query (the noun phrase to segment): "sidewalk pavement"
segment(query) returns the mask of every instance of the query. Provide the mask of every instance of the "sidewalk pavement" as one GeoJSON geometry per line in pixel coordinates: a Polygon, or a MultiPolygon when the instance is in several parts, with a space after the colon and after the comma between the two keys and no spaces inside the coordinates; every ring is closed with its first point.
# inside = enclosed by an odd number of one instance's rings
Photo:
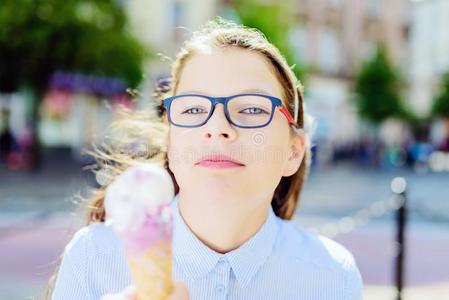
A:
{"type": "MultiPolygon", "coordinates": [[[[420,286],[410,287],[405,289],[402,294],[402,300],[445,300],[449,299],[449,281],[440,283],[431,284],[420,286]]],[[[395,289],[390,286],[383,286],[369,285],[365,286],[364,295],[364,300],[395,300],[397,295],[395,289]]]]}

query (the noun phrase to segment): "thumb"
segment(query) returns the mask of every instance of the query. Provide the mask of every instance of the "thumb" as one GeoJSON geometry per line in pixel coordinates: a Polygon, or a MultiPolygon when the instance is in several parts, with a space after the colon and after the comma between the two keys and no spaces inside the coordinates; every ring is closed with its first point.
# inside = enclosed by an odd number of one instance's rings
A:
{"type": "Polygon", "coordinates": [[[188,300],[190,299],[188,289],[186,285],[182,282],[178,281],[173,283],[173,290],[167,300],[188,300]]]}

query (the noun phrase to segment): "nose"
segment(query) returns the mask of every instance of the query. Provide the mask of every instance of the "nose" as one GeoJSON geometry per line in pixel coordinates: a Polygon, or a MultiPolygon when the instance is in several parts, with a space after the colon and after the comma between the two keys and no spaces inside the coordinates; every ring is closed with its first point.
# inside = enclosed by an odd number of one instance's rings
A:
{"type": "Polygon", "coordinates": [[[234,141],[237,137],[237,131],[228,120],[226,117],[223,104],[219,103],[215,107],[213,113],[205,125],[203,126],[204,130],[204,137],[206,140],[215,139],[213,138],[225,139],[229,141],[234,141]]]}

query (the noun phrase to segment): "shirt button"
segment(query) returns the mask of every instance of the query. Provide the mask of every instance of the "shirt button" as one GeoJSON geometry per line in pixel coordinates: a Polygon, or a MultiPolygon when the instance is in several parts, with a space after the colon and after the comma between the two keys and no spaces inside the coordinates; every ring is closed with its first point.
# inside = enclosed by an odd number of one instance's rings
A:
{"type": "Polygon", "coordinates": [[[225,288],[223,285],[217,285],[216,288],[216,292],[221,294],[222,293],[224,292],[225,288]]]}

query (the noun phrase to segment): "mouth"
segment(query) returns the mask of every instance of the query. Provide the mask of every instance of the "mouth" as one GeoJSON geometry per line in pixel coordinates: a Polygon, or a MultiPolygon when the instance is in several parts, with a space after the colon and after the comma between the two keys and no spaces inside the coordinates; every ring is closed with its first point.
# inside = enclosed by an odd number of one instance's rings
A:
{"type": "Polygon", "coordinates": [[[241,162],[228,156],[220,154],[215,154],[211,155],[207,155],[201,158],[195,165],[201,166],[203,167],[219,169],[230,168],[238,168],[243,167],[246,165],[241,162]]]}

